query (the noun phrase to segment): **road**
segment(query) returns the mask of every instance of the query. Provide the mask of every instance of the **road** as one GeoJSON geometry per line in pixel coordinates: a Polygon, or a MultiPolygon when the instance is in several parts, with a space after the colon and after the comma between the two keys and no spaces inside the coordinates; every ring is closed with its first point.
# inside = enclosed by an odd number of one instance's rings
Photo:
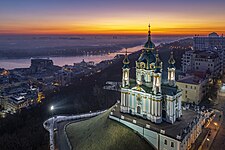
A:
{"type": "Polygon", "coordinates": [[[69,143],[67,141],[66,133],[63,131],[65,131],[64,128],[65,128],[67,124],[72,123],[78,122],[86,119],[88,119],[90,118],[85,118],[85,119],[81,119],[74,121],[65,121],[58,123],[57,124],[56,140],[56,145],[57,149],[62,150],[70,150],[69,143]]]}
{"type": "Polygon", "coordinates": [[[66,134],[65,136],[66,132],[65,134],[64,129],[67,123],[68,125],[69,121],[65,121],[63,122],[57,123],[57,127],[56,138],[57,143],[56,141],[56,147],[60,150],[70,150],[68,143],[66,139],[66,134]]]}
{"type": "Polygon", "coordinates": [[[210,128],[210,136],[207,136],[207,137],[202,147],[202,150],[210,150],[211,147],[214,141],[216,136],[218,133],[218,131],[221,125],[221,119],[219,119],[219,115],[222,113],[218,111],[215,111],[215,114],[212,120],[208,126],[207,127],[209,130],[210,128]]]}
{"type": "MultiPolygon", "coordinates": [[[[219,130],[214,140],[212,146],[211,144],[210,150],[224,150],[225,148],[225,118],[223,117],[223,120],[220,128],[219,129],[219,130]]],[[[225,115],[225,97],[218,97],[218,105],[216,106],[217,108],[218,109],[222,111],[223,111],[223,116],[225,115]]]]}
{"type": "Polygon", "coordinates": [[[69,141],[67,139],[66,134],[64,128],[68,123],[72,122],[76,122],[94,117],[107,111],[108,110],[102,110],[104,111],[99,111],[91,113],[81,114],[77,115],[65,116],[55,116],[51,118],[47,119],[49,120],[44,121],[43,126],[49,133],[50,139],[50,149],[53,150],[58,149],[65,150],[70,149],[69,141]],[[55,142],[56,140],[57,142],[57,143],[55,142]],[[56,133],[56,138],[55,136],[56,133]],[[56,128],[56,132],[55,130],[56,128]],[[55,147],[56,145],[56,149],[55,147]]]}

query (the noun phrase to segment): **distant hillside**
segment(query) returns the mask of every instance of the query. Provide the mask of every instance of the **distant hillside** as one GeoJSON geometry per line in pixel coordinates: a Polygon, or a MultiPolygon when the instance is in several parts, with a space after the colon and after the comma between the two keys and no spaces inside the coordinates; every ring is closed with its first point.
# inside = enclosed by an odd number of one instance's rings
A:
{"type": "Polygon", "coordinates": [[[68,135],[70,141],[73,147],[73,149],[86,150],[140,150],[153,150],[153,148],[143,139],[136,134],[130,129],[112,120],[108,119],[109,111],[105,113],[98,116],[85,121],[82,121],[77,123],[73,123],[67,126],[66,131],[68,135]]]}

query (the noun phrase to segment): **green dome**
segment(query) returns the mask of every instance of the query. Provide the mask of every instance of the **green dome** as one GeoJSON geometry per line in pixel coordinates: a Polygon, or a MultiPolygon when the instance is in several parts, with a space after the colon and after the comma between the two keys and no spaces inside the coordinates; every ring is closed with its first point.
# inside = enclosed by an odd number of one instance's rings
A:
{"type": "Polygon", "coordinates": [[[149,49],[154,49],[155,48],[155,44],[150,40],[149,40],[145,43],[144,48],[149,49]]]}
{"type": "Polygon", "coordinates": [[[155,55],[150,51],[148,51],[144,50],[140,56],[138,60],[138,62],[144,62],[146,65],[147,69],[150,69],[150,64],[155,62],[156,60],[155,55]]]}
{"type": "Polygon", "coordinates": [[[138,60],[140,62],[145,62],[146,63],[147,62],[152,63],[156,61],[156,59],[154,55],[151,51],[144,51],[140,56],[138,60]]]}

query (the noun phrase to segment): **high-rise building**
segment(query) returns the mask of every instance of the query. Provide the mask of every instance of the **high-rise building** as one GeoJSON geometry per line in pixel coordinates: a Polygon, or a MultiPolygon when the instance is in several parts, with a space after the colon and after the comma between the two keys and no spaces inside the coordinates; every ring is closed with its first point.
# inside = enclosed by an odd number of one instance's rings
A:
{"type": "Polygon", "coordinates": [[[225,37],[223,35],[221,36],[214,32],[213,32],[206,36],[197,36],[193,37],[193,47],[194,51],[215,51],[219,53],[220,60],[223,67],[223,72],[225,69],[225,37]]]}
{"type": "Polygon", "coordinates": [[[195,72],[197,71],[198,72],[200,71],[206,73],[210,73],[211,76],[216,76],[222,74],[223,70],[223,66],[221,61],[220,54],[216,51],[195,51],[191,50],[193,51],[187,51],[183,54],[182,61],[182,69],[183,73],[187,73],[188,71],[195,72]]]}
{"type": "Polygon", "coordinates": [[[207,36],[197,36],[193,37],[193,42],[194,40],[193,46],[194,50],[198,50],[202,51],[207,50],[212,50],[216,48],[217,49],[225,49],[225,38],[222,34],[222,36],[219,36],[217,33],[213,32],[211,33],[207,36]]]}

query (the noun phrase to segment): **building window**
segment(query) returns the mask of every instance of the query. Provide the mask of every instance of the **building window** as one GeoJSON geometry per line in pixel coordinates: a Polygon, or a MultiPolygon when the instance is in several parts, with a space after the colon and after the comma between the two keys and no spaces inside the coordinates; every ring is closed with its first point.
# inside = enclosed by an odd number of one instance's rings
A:
{"type": "Polygon", "coordinates": [[[187,94],[187,91],[184,92],[187,94]]]}
{"type": "Polygon", "coordinates": [[[165,139],[164,144],[167,145],[167,140],[166,141],[165,139]]]}
{"type": "Polygon", "coordinates": [[[187,84],[186,87],[187,89],[187,84]]]}
{"type": "Polygon", "coordinates": [[[174,147],[174,142],[171,142],[171,147],[174,147]]]}

